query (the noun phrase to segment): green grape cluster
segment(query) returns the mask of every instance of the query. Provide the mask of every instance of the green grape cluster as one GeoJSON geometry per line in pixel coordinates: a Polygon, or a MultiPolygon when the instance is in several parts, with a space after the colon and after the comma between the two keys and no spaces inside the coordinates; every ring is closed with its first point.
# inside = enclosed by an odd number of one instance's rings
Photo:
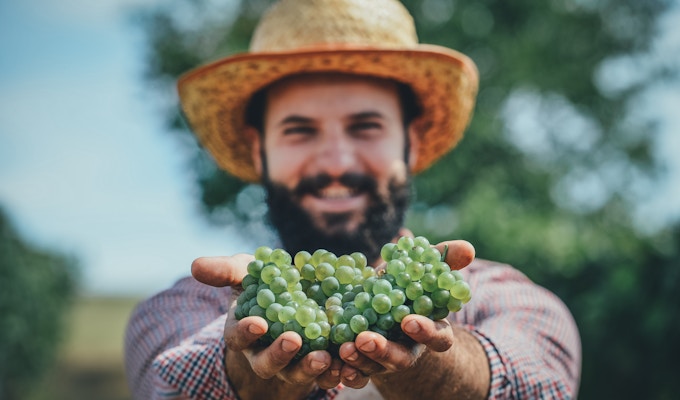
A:
{"type": "Polygon", "coordinates": [[[263,317],[269,324],[268,332],[260,339],[263,344],[270,343],[285,331],[294,331],[302,337],[303,345],[297,356],[303,356],[312,350],[327,350],[335,354],[342,343],[353,341],[356,335],[367,330],[379,333],[391,340],[405,339],[400,324],[405,316],[416,313],[435,320],[445,318],[449,312],[456,312],[471,299],[470,287],[458,270],[451,270],[443,255],[424,237],[402,237],[395,243],[386,243],[381,250],[381,257],[386,264],[385,269],[378,272],[367,264],[366,256],[359,252],[338,256],[326,250],[320,249],[311,254],[302,250],[293,257],[283,249],[272,249],[263,245],[254,252],[255,260],[249,263],[242,285],[244,290],[237,299],[235,318],[241,319],[247,316],[263,317]]]}

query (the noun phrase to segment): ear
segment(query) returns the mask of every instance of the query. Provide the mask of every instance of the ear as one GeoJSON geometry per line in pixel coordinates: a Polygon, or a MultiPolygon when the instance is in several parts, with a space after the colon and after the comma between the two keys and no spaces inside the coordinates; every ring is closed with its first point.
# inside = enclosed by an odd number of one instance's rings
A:
{"type": "Polygon", "coordinates": [[[412,173],[418,161],[418,156],[420,144],[420,137],[419,133],[423,127],[419,117],[418,119],[412,121],[408,128],[409,146],[410,144],[409,153],[409,169],[412,173]]]}
{"type": "Polygon", "coordinates": [[[250,126],[246,126],[244,133],[248,141],[251,145],[251,157],[255,170],[260,177],[263,171],[263,167],[261,155],[261,146],[262,146],[260,134],[254,127],[250,126]]]}

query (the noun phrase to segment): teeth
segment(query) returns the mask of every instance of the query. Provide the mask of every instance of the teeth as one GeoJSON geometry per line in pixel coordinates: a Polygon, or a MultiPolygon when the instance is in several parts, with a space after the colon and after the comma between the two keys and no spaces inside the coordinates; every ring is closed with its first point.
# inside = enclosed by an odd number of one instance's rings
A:
{"type": "Polygon", "coordinates": [[[354,195],[354,191],[346,187],[328,187],[320,191],[320,197],[328,199],[343,199],[352,197],[354,195]]]}

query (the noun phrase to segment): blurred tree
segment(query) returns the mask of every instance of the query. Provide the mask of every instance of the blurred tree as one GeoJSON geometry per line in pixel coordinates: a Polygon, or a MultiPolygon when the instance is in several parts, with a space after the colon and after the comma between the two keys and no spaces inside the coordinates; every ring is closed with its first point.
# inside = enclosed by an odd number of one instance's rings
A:
{"type": "MultiPolygon", "coordinates": [[[[651,51],[660,18],[670,5],[666,0],[552,0],[543,2],[490,0],[403,0],[415,18],[421,42],[453,47],[471,56],[480,68],[481,83],[476,112],[465,139],[453,152],[415,179],[417,197],[408,215],[408,227],[435,240],[462,236],[474,244],[480,257],[508,261],[562,297],[573,312],[581,330],[584,352],[581,398],[670,398],[680,391],[673,355],[680,354],[680,344],[671,338],[680,334],[678,289],[680,285],[680,229],[677,222],[651,232],[643,229],[635,219],[636,205],[654,194],[654,185],[663,170],[653,151],[656,124],[635,111],[640,93],[673,74],[651,51]]],[[[181,73],[204,62],[245,50],[257,18],[272,0],[230,1],[180,0],[174,4],[139,14],[149,41],[147,80],[168,90],[181,73]]],[[[262,215],[262,193],[220,171],[194,140],[187,141],[207,218],[216,223],[251,223],[262,215]]],[[[190,137],[175,109],[168,119],[171,131],[190,137]]]]}
{"type": "Polygon", "coordinates": [[[24,399],[35,387],[54,360],[56,350],[63,331],[63,317],[75,290],[75,262],[72,258],[33,247],[24,241],[12,225],[4,211],[0,207],[0,399],[7,400],[24,399]]]}

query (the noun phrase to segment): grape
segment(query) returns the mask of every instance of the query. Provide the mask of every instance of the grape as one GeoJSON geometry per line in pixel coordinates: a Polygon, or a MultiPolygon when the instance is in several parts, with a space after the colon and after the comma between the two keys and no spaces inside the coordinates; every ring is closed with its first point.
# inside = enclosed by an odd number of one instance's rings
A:
{"type": "MultiPolygon", "coordinates": [[[[362,315],[366,318],[369,324],[369,325],[373,325],[377,322],[378,318],[378,315],[373,308],[366,308],[366,309],[362,311],[362,315]]],[[[388,314],[383,314],[386,315],[388,314]]]]}
{"type": "Polygon", "coordinates": [[[417,247],[422,247],[420,248],[426,249],[430,248],[430,243],[428,239],[423,236],[418,236],[413,239],[414,241],[414,246],[417,247]]]}
{"type": "Polygon", "coordinates": [[[323,292],[326,296],[329,296],[336,292],[337,292],[340,287],[340,282],[339,284],[338,279],[333,276],[329,276],[325,278],[324,278],[321,283],[321,288],[323,292]]]}
{"type": "Polygon", "coordinates": [[[260,277],[264,283],[269,284],[271,283],[274,278],[280,276],[281,272],[279,268],[274,264],[268,264],[263,268],[261,272],[260,277]]]}
{"type": "Polygon", "coordinates": [[[386,331],[390,330],[395,324],[395,320],[391,314],[384,314],[379,316],[377,322],[374,324],[379,328],[386,331]]]}
{"type": "Polygon", "coordinates": [[[452,288],[456,281],[456,277],[449,271],[450,272],[445,272],[439,275],[437,280],[439,289],[440,288],[449,290],[452,288]]]}
{"type": "Polygon", "coordinates": [[[323,335],[316,338],[310,341],[310,349],[314,351],[319,350],[324,350],[328,348],[328,342],[327,335],[323,335]]]}
{"type": "Polygon", "coordinates": [[[276,294],[282,293],[287,290],[288,286],[288,282],[282,277],[278,276],[274,278],[270,282],[269,286],[272,292],[276,294]]]}
{"type": "Polygon", "coordinates": [[[278,266],[281,267],[285,265],[291,265],[292,259],[289,253],[282,249],[274,249],[270,255],[270,262],[272,262],[278,266]]]}
{"type": "Polygon", "coordinates": [[[381,249],[381,258],[384,260],[391,260],[392,258],[393,253],[397,250],[397,245],[393,243],[386,243],[381,249]]]}
{"type": "Polygon", "coordinates": [[[397,242],[397,246],[400,250],[407,251],[411,250],[414,246],[414,239],[410,237],[406,236],[404,236],[399,238],[397,242]]]}
{"type": "Polygon", "coordinates": [[[375,295],[372,300],[371,303],[372,308],[379,314],[384,314],[390,311],[390,309],[392,306],[390,298],[385,294],[380,293],[375,295]]]}
{"type": "Polygon", "coordinates": [[[442,289],[438,289],[434,291],[433,291],[431,295],[432,300],[435,307],[446,307],[446,306],[451,295],[449,291],[450,290],[442,289]]]}
{"type": "Polygon", "coordinates": [[[290,306],[283,306],[280,311],[279,310],[278,317],[279,321],[285,324],[287,322],[295,318],[296,312],[295,308],[294,308],[290,306]]]}
{"type": "MultiPolygon", "coordinates": [[[[334,343],[339,344],[352,341],[354,340],[355,335],[348,323],[340,323],[335,326],[333,338],[332,339],[334,343]]],[[[332,331],[333,333],[333,328],[332,331]]]]}
{"type": "Polygon", "coordinates": [[[406,297],[411,300],[415,300],[419,296],[423,295],[424,291],[420,282],[415,281],[410,283],[409,284],[405,290],[406,297]]]}
{"type": "Polygon", "coordinates": [[[304,330],[304,334],[306,338],[312,340],[317,338],[321,336],[322,330],[320,326],[315,322],[311,322],[306,326],[304,330]]]}
{"type": "Polygon", "coordinates": [[[387,273],[397,276],[400,273],[405,271],[406,267],[406,266],[402,261],[397,259],[398,260],[390,260],[387,264],[386,269],[387,273]]]}
{"type": "Polygon", "coordinates": [[[265,246],[261,246],[256,249],[254,253],[255,260],[259,260],[265,263],[269,262],[271,253],[272,253],[272,249],[269,247],[265,246]]]}
{"type": "Polygon", "coordinates": [[[278,316],[279,311],[284,307],[284,306],[278,303],[272,303],[267,307],[266,312],[266,318],[270,321],[276,322],[280,322],[278,316]]]}
{"type": "Polygon", "coordinates": [[[396,242],[383,245],[380,253],[386,269],[378,272],[368,264],[365,254],[358,252],[347,255],[338,255],[323,249],[297,252],[294,256],[282,249],[273,249],[262,245],[255,250],[255,259],[247,264],[247,274],[242,281],[243,290],[236,300],[234,315],[238,320],[252,315],[266,319],[269,325],[268,332],[258,340],[263,346],[270,345],[283,331],[294,331],[302,337],[302,346],[294,358],[298,359],[313,350],[327,350],[336,355],[340,344],[354,340],[357,334],[367,330],[379,333],[390,340],[400,340],[404,337],[400,324],[404,317],[410,314],[419,314],[435,320],[446,318],[450,312],[456,312],[471,299],[470,288],[459,271],[451,270],[439,251],[431,246],[427,238],[420,236],[415,238],[401,237],[396,242]]]}
{"type": "Polygon", "coordinates": [[[384,279],[377,279],[374,284],[372,288],[372,291],[374,295],[383,294],[387,294],[392,290],[392,286],[388,280],[384,279]]]}
{"type": "Polygon", "coordinates": [[[404,305],[399,305],[401,306],[394,307],[391,311],[391,315],[396,323],[400,323],[405,316],[411,314],[410,309],[408,306],[404,305]]]}
{"type": "Polygon", "coordinates": [[[364,268],[368,265],[366,256],[363,253],[359,252],[355,252],[350,255],[354,260],[355,264],[354,266],[360,269],[364,268]]]}
{"type": "Polygon", "coordinates": [[[295,268],[289,268],[282,272],[281,277],[287,282],[289,286],[292,285],[296,284],[300,281],[301,277],[300,271],[299,271],[295,268]]]}
{"type": "Polygon", "coordinates": [[[422,295],[413,300],[413,305],[414,311],[418,314],[426,316],[432,312],[434,307],[432,299],[426,295],[422,295]]]}
{"type": "Polygon", "coordinates": [[[263,261],[257,259],[250,262],[247,267],[247,271],[249,275],[255,278],[260,278],[260,274],[263,268],[264,268],[264,264],[263,261]]]}
{"type": "Polygon", "coordinates": [[[457,298],[455,299],[463,300],[469,297],[470,293],[470,287],[465,281],[459,280],[454,283],[450,288],[450,292],[452,297],[457,298]]]}
{"type": "Polygon", "coordinates": [[[354,299],[355,306],[361,310],[363,310],[367,309],[370,305],[372,297],[369,293],[365,292],[361,292],[357,294],[356,295],[354,299]]]}
{"type": "Polygon", "coordinates": [[[326,278],[329,277],[333,276],[335,272],[335,268],[329,263],[325,262],[322,262],[316,267],[315,272],[315,278],[320,281],[321,281],[326,278]]]}
{"type": "Polygon", "coordinates": [[[308,306],[303,306],[298,307],[295,314],[295,319],[299,322],[302,327],[305,327],[316,320],[316,310],[308,306]]]}
{"type": "Polygon", "coordinates": [[[276,299],[273,291],[269,289],[264,289],[260,291],[256,294],[257,304],[261,307],[265,309],[275,302],[276,299]]]}
{"type": "Polygon", "coordinates": [[[337,267],[335,271],[335,275],[340,284],[351,284],[354,280],[355,274],[353,266],[343,265],[337,267]]]}
{"type": "MultiPolygon", "coordinates": [[[[389,297],[392,304],[392,306],[398,306],[404,304],[406,301],[406,295],[403,289],[399,288],[396,288],[391,290],[388,294],[389,297]]],[[[448,297],[447,300],[448,302],[448,297]]]]}
{"type": "Polygon", "coordinates": [[[368,329],[369,325],[367,318],[360,314],[357,314],[352,317],[349,322],[349,326],[354,333],[358,334],[368,329]]]}
{"type": "Polygon", "coordinates": [[[312,256],[309,252],[302,250],[304,251],[301,251],[297,252],[294,258],[294,264],[297,269],[301,271],[302,267],[310,261],[312,256]]]}

